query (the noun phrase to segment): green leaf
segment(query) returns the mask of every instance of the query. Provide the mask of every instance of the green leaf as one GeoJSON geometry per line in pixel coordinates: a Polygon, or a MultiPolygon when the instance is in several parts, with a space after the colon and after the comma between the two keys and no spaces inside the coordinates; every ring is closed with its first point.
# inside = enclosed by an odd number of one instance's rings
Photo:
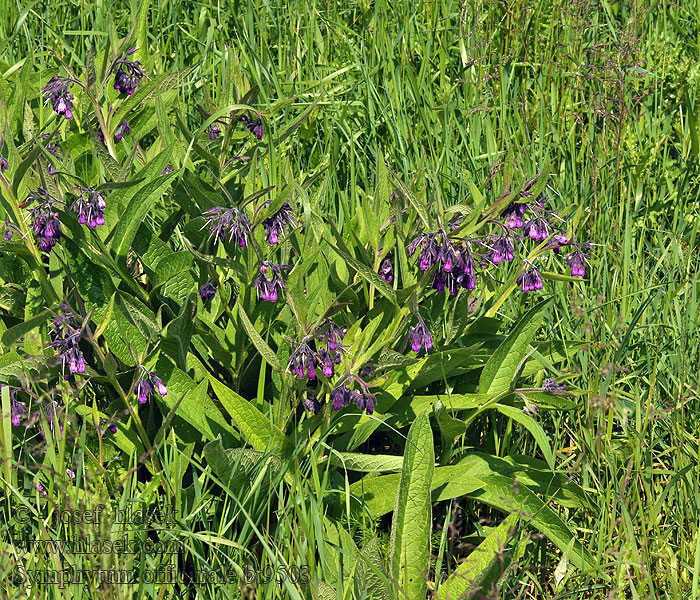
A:
{"type": "Polygon", "coordinates": [[[246,440],[256,451],[281,451],[285,441],[284,434],[275,427],[270,420],[251,403],[210,375],[209,380],[216,395],[232,419],[235,426],[243,435],[246,440]]]}
{"type": "Polygon", "coordinates": [[[396,306],[398,306],[396,295],[393,289],[379,274],[375,272],[369,267],[356,259],[349,254],[329,242],[329,246],[352,268],[364,279],[371,285],[375,287],[377,291],[392,302],[396,306]]]}
{"type": "Polygon", "coordinates": [[[546,433],[535,419],[524,413],[521,409],[497,403],[491,407],[519,423],[527,429],[532,434],[541,450],[550,469],[554,470],[555,466],[555,460],[550,445],[550,440],[546,433]]]}
{"type": "Polygon", "coordinates": [[[271,367],[278,372],[282,372],[284,368],[275,353],[260,335],[250,320],[239,301],[238,306],[238,312],[243,326],[254,345],[260,354],[271,367]]]}
{"type": "Polygon", "coordinates": [[[528,349],[544,317],[544,311],[552,299],[546,299],[533,307],[520,319],[508,336],[491,356],[484,367],[479,382],[479,389],[480,393],[499,394],[513,388],[517,374],[528,353],[528,349]]]}
{"type": "Polygon", "coordinates": [[[46,322],[51,315],[50,310],[45,310],[39,314],[8,329],[2,334],[2,344],[8,348],[19,339],[46,322]]]}
{"type": "Polygon", "coordinates": [[[354,471],[367,472],[375,472],[402,471],[403,460],[403,456],[372,454],[368,454],[349,452],[341,452],[330,454],[330,463],[341,468],[354,471]]]}
{"type": "Polygon", "coordinates": [[[455,570],[440,587],[437,596],[438,600],[459,600],[468,592],[476,592],[475,587],[480,584],[480,579],[495,563],[512,536],[512,531],[518,516],[514,513],[509,516],[484,539],[455,570]]]}
{"type": "Polygon", "coordinates": [[[432,512],[430,488],[432,483],[434,464],[433,436],[427,411],[423,411],[418,417],[409,431],[392,522],[389,563],[389,571],[401,590],[410,598],[425,598],[427,590],[426,574],[429,570],[430,544],[432,512]]]}

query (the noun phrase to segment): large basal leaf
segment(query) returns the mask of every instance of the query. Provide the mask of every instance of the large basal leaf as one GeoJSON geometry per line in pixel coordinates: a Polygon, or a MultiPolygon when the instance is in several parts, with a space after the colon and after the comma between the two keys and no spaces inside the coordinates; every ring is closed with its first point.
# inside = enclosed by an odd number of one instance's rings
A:
{"type": "Polygon", "coordinates": [[[215,393],[231,417],[236,428],[239,429],[245,439],[255,450],[281,452],[285,440],[284,434],[272,424],[270,420],[251,403],[210,375],[209,380],[215,393]]]}
{"type": "Polygon", "coordinates": [[[416,419],[409,431],[392,522],[389,563],[389,569],[393,579],[397,581],[399,588],[410,598],[424,598],[426,594],[430,552],[432,509],[430,492],[434,468],[434,453],[432,432],[427,410],[416,419]]]}
{"type": "Polygon", "coordinates": [[[484,539],[457,568],[440,587],[437,596],[438,600],[457,600],[468,597],[470,592],[473,594],[477,585],[481,586],[481,580],[483,576],[495,562],[506,546],[511,536],[513,528],[517,520],[517,515],[514,513],[509,516],[484,539]]]}
{"type": "Polygon", "coordinates": [[[330,463],[342,469],[363,472],[382,472],[401,471],[403,463],[403,456],[372,454],[367,454],[351,452],[341,452],[330,454],[330,463]]]}
{"type": "Polygon", "coordinates": [[[545,310],[551,299],[547,299],[534,306],[520,319],[511,332],[489,359],[483,369],[479,383],[479,391],[482,393],[499,394],[512,388],[521,365],[527,355],[529,346],[542,322],[545,310]]]}

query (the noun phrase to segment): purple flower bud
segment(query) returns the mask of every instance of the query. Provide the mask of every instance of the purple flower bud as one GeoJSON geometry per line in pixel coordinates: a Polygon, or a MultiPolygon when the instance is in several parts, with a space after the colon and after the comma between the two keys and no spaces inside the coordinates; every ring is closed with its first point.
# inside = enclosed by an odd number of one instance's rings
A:
{"type": "Polygon", "coordinates": [[[562,384],[558,382],[553,378],[549,378],[544,380],[542,390],[548,392],[559,392],[566,391],[566,385],[562,384]]]}
{"type": "Polygon", "coordinates": [[[21,418],[27,411],[27,407],[25,403],[16,399],[16,393],[21,389],[15,386],[7,386],[4,384],[0,384],[0,390],[5,387],[9,387],[10,393],[10,402],[11,422],[12,426],[19,426],[21,418]]]}
{"type": "Polygon", "coordinates": [[[303,402],[306,409],[315,415],[320,412],[321,406],[315,394],[308,389],[303,402]]]}
{"type": "Polygon", "coordinates": [[[154,375],[152,375],[152,378],[155,384],[156,389],[161,396],[163,397],[167,395],[168,391],[167,387],[165,385],[161,379],[154,375]]]}
{"type": "Polygon", "coordinates": [[[325,377],[331,377],[334,375],[335,365],[335,358],[334,353],[326,349],[321,349],[317,354],[319,361],[321,364],[322,372],[325,377]]]}
{"type": "Polygon", "coordinates": [[[161,175],[166,175],[170,173],[171,172],[171,168],[170,165],[166,165],[166,167],[161,171],[161,175]]]}
{"type": "Polygon", "coordinates": [[[115,139],[117,142],[121,141],[124,135],[130,135],[131,131],[129,124],[126,120],[122,120],[122,121],[117,127],[115,131],[115,139]]]}
{"type": "Polygon", "coordinates": [[[211,279],[204,284],[200,288],[199,292],[203,302],[206,302],[211,300],[215,297],[216,293],[216,289],[213,285],[211,279]]]}
{"type": "Polygon", "coordinates": [[[4,157],[0,156],[0,172],[8,169],[9,165],[8,161],[4,157]]]}

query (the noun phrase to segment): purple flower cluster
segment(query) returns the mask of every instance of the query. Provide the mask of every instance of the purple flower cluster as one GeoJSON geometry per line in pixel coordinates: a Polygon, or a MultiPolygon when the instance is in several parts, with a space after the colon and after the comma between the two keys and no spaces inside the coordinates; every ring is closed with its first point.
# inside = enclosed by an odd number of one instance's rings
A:
{"type": "Polygon", "coordinates": [[[572,253],[566,257],[566,261],[571,269],[571,276],[578,276],[582,277],[585,276],[585,264],[586,256],[583,251],[579,247],[572,253]]]}
{"type": "Polygon", "coordinates": [[[307,377],[311,380],[316,379],[316,367],[320,365],[324,377],[333,377],[335,370],[335,366],[341,362],[341,352],[345,347],[341,341],[345,337],[346,329],[340,327],[330,319],[326,319],[322,324],[317,327],[314,333],[319,351],[315,351],[307,344],[307,337],[290,356],[287,369],[301,379],[307,377]]]}
{"type": "Polygon", "coordinates": [[[206,222],[209,226],[211,234],[216,241],[223,241],[234,242],[241,247],[247,247],[247,238],[250,233],[250,226],[249,221],[246,215],[235,208],[215,207],[204,212],[206,222]]]}
{"type": "Polygon", "coordinates": [[[79,347],[80,336],[80,328],[76,325],[72,311],[67,305],[63,304],[61,307],[63,313],[57,316],[51,321],[50,334],[51,341],[50,346],[57,349],[61,360],[64,379],[68,379],[70,375],[65,372],[66,363],[68,365],[69,374],[81,373],[85,373],[86,366],[83,354],[79,347]]]}
{"type": "Polygon", "coordinates": [[[132,55],[136,50],[136,48],[131,48],[124,57],[117,61],[118,68],[115,74],[114,89],[123,94],[132,95],[140,84],[142,79],[145,75],[145,71],[141,67],[140,61],[132,61],[128,60],[128,56],[132,55]]]}
{"type": "Polygon", "coordinates": [[[294,214],[288,202],[284,202],[278,211],[263,221],[263,225],[265,230],[265,237],[271,245],[277,244],[280,236],[284,234],[284,229],[288,226],[294,224],[294,214]]]}
{"type": "Polygon", "coordinates": [[[27,411],[27,407],[25,403],[16,399],[16,393],[21,389],[15,386],[7,386],[4,384],[0,384],[0,390],[5,387],[9,387],[10,392],[10,400],[11,422],[12,426],[19,426],[21,418],[27,411]]]}
{"type": "Polygon", "coordinates": [[[213,123],[206,128],[207,133],[210,141],[214,141],[220,136],[222,132],[221,127],[217,124],[213,123]]]}
{"type": "Polygon", "coordinates": [[[424,271],[434,265],[438,265],[433,278],[433,288],[440,292],[448,291],[452,295],[456,294],[459,286],[472,291],[475,287],[476,281],[475,261],[467,241],[458,239],[451,241],[443,230],[431,233],[420,234],[412,240],[408,247],[409,256],[413,256],[420,248],[419,268],[424,271]]]}
{"type": "Polygon", "coordinates": [[[566,385],[558,382],[554,378],[549,378],[544,380],[542,387],[543,391],[550,392],[562,392],[566,391],[566,385]]]}
{"type": "Polygon", "coordinates": [[[276,302],[278,298],[278,294],[284,289],[285,283],[282,275],[282,271],[291,269],[291,265],[280,265],[272,263],[268,261],[264,261],[259,268],[259,273],[253,284],[259,298],[265,301],[276,302]]]}
{"type": "Polygon", "coordinates": [[[330,396],[334,410],[337,411],[353,402],[360,410],[364,410],[369,415],[373,414],[376,403],[376,397],[370,391],[368,387],[359,377],[351,376],[351,378],[357,381],[360,385],[360,389],[354,389],[350,388],[344,383],[340,385],[331,391],[330,396]]]}
{"type": "Polygon", "coordinates": [[[168,394],[168,389],[160,378],[152,371],[148,371],[145,367],[141,366],[141,373],[137,382],[134,387],[134,391],[140,404],[146,403],[153,392],[157,390],[161,397],[168,394]]]}
{"type": "Polygon", "coordinates": [[[427,352],[432,349],[432,337],[430,332],[420,314],[416,315],[418,322],[414,327],[409,327],[409,339],[413,352],[419,352],[422,346],[427,352]]]}
{"type": "Polygon", "coordinates": [[[105,224],[104,213],[106,206],[104,199],[100,192],[91,187],[86,188],[78,186],[80,194],[71,205],[71,210],[77,214],[79,222],[84,225],[87,224],[90,229],[94,229],[105,224]]]}
{"type": "Polygon", "coordinates": [[[199,290],[200,296],[203,302],[207,302],[211,300],[215,297],[216,293],[216,289],[210,279],[206,283],[201,286],[199,290]]]}
{"type": "Polygon", "coordinates": [[[36,207],[30,210],[30,215],[33,220],[33,229],[37,243],[42,251],[49,253],[60,239],[61,235],[60,221],[58,219],[58,213],[54,211],[53,205],[56,200],[43,189],[40,189],[29,194],[27,201],[39,200],[40,204],[36,207]]]}
{"type": "Polygon", "coordinates": [[[521,285],[522,292],[526,293],[531,291],[540,290],[543,288],[543,284],[539,270],[532,266],[527,269],[517,278],[516,282],[521,285]]]}
{"type": "Polygon", "coordinates": [[[261,140],[264,134],[264,130],[263,123],[261,119],[254,120],[247,115],[249,114],[243,114],[241,117],[241,121],[243,121],[251,133],[255,135],[259,141],[261,140]]]}
{"type": "MultiPolygon", "coordinates": [[[[59,404],[55,401],[51,401],[44,407],[44,412],[48,425],[50,431],[52,435],[56,435],[56,426],[58,423],[58,428],[62,437],[63,433],[63,424],[59,417],[58,412],[59,404]]],[[[39,420],[41,415],[40,409],[30,415],[30,422],[35,422],[39,420]]],[[[39,435],[42,440],[46,439],[44,428],[40,426],[39,431],[39,435]]],[[[39,483],[39,490],[43,489],[39,483]]]]}
{"type": "Polygon", "coordinates": [[[73,104],[74,96],[68,90],[68,86],[75,81],[69,78],[58,76],[53,76],[46,85],[43,90],[47,97],[46,103],[51,102],[53,110],[58,114],[63,116],[68,120],[72,119],[73,115],[73,104]]]}

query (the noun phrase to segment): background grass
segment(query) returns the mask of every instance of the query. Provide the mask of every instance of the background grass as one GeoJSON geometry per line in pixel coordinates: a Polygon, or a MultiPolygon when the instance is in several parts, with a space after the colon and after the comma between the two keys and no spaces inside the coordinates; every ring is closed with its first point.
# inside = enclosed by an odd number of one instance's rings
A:
{"type": "MultiPolygon", "coordinates": [[[[342,225],[374,188],[374,166],[381,151],[390,169],[405,181],[414,181],[447,204],[467,202],[469,173],[492,201],[500,195],[499,175],[510,152],[525,178],[552,162],[551,191],[558,209],[581,222],[577,230],[596,244],[586,284],[551,284],[555,297],[542,335],[548,339],[584,342],[571,348],[563,371],[576,386],[590,391],[575,412],[544,416],[561,471],[575,477],[599,499],[599,512],[569,511],[579,535],[602,562],[600,573],[567,572],[563,585],[554,584],[560,556],[543,542],[539,543],[538,569],[513,571],[501,593],[508,597],[577,598],[697,598],[699,589],[700,503],[698,374],[700,367],[698,241],[700,218],[700,45],[700,3],[685,0],[675,3],[586,1],[558,2],[365,2],[154,2],[149,12],[147,40],[159,72],[196,65],[180,90],[183,115],[198,124],[197,103],[225,106],[232,60],[259,88],[258,106],[272,135],[316,103],[283,167],[303,176],[329,170],[321,201],[342,225]]],[[[25,61],[54,70],[53,51],[73,67],[83,66],[89,46],[102,43],[109,26],[126,35],[138,2],[10,2],[0,1],[0,59],[4,78],[25,61]]],[[[313,519],[332,483],[312,461],[308,481],[298,481],[296,498],[276,483],[282,507],[273,520],[259,489],[232,541],[245,551],[254,545],[265,546],[264,555],[295,555],[308,564],[318,561],[312,543],[319,524],[313,519]]],[[[211,546],[195,533],[205,502],[223,503],[223,522],[205,527],[214,533],[242,515],[228,495],[210,491],[217,483],[211,473],[190,499],[174,495],[170,501],[191,511],[191,548],[211,557],[211,546]]],[[[495,417],[485,422],[483,437],[463,444],[480,443],[499,456],[529,455],[534,449],[531,438],[495,417]]],[[[489,514],[462,500],[463,526],[435,533],[436,568],[440,566],[441,550],[480,532],[489,514]]],[[[196,458],[166,451],[165,469],[183,470],[196,458]]],[[[257,587],[257,598],[287,597],[293,593],[273,583],[257,587]]],[[[124,499],[146,494],[135,473],[122,491],[124,499]]],[[[373,523],[352,523],[356,542],[371,538],[373,523]]],[[[200,597],[238,597],[240,592],[211,587],[200,597]]],[[[513,321],[523,310],[515,300],[500,310],[513,321]]],[[[336,557],[315,567],[328,579],[336,557]]],[[[141,585],[147,597],[158,597],[158,586],[141,585]]],[[[275,180],[280,163],[270,160],[268,178],[275,180]]]]}

